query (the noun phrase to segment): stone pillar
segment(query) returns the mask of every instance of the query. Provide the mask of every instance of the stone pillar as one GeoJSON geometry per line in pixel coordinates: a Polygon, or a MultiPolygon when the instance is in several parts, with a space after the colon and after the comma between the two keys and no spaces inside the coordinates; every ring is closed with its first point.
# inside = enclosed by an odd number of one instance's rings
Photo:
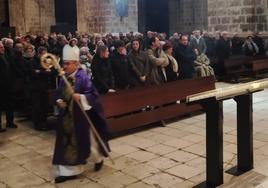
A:
{"type": "Polygon", "coordinates": [[[17,32],[21,33],[25,33],[29,32],[38,33],[50,32],[50,26],[55,24],[54,0],[49,0],[45,1],[39,0],[9,0],[10,25],[16,27],[17,32]]]}
{"type": "Polygon", "coordinates": [[[110,32],[119,32],[138,31],[138,5],[137,0],[128,0],[129,4],[128,9],[128,17],[121,18],[116,15],[115,0],[77,0],[77,23],[78,31],[85,32],[97,32],[101,33],[110,32]]]}

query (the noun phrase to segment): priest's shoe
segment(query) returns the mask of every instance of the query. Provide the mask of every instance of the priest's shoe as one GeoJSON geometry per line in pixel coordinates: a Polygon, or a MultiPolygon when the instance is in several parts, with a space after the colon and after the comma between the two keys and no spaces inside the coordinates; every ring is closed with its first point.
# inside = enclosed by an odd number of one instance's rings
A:
{"type": "Polygon", "coordinates": [[[16,124],[12,123],[9,124],[8,123],[6,127],[9,128],[18,128],[18,126],[16,124]]]}
{"type": "Polygon", "coordinates": [[[70,180],[76,179],[78,177],[76,176],[59,176],[55,178],[55,183],[60,183],[70,180]]]}
{"type": "Polygon", "coordinates": [[[100,171],[103,165],[103,161],[104,163],[103,159],[101,162],[97,163],[95,163],[94,170],[95,172],[100,171]]]}

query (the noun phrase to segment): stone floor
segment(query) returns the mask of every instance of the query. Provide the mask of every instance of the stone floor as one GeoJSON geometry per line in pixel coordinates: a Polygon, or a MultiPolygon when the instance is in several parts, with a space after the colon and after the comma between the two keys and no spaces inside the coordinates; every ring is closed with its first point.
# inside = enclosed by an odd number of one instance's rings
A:
{"type": "MultiPolygon", "coordinates": [[[[132,188],[183,188],[192,187],[204,181],[205,177],[205,115],[199,115],[185,119],[169,124],[165,127],[156,127],[129,135],[116,138],[110,141],[112,152],[112,156],[117,164],[113,165],[108,159],[105,162],[104,168],[99,172],[92,172],[93,164],[88,164],[88,170],[83,173],[79,179],[60,184],[54,184],[53,168],[51,164],[51,158],[53,151],[55,136],[54,131],[46,132],[38,132],[32,129],[30,122],[17,118],[16,121],[19,126],[18,130],[9,130],[0,134],[0,188],[33,188],[37,187],[48,188],[58,187],[71,188],[79,187],[80,188],[119,188],[123,187],[132,188]]],[[[266,178],[268,175],[268,107],[268,89],[254,94],[254,170],[237,177],[225,173],[224,178],[224,185],[220,186],[222,188],[231,187],[252,188],[250,187],[264,188],[268,187],[268,182],[266,178]]],[[[226,170],[236,165],[236,107],[234,101],[230,100],[224,102],[224,169],[226,170]]],[[[227,86],[224,84],[217,85],[221,87],[227,86]]]]}

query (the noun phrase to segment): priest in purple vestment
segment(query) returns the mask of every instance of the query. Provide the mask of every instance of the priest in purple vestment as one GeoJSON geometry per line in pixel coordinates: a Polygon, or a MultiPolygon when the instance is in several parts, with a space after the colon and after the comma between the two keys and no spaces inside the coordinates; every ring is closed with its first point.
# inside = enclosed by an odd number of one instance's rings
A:
{"type": "Polygon", "coordinates": [[[107,147],[110,150],[108,145],[109,133],[105,119],[102,111],[102,107],[99,100],[99,95],[96,89],[93,85],[89,76],[80,68],[79,59],[79,50],[77,46],[71,46],[67,44],[63,50],[63,59],[64,63],[63,66],[67,79],[73,88],[74,90],[74,94],[70,94],[63,80],[60,82],[56,100],[60,113],[59,121],[57,125],[55,149],[53,159],[53,165],[55,165],[56,173],[55,183],[60,183],[69,180],[77,178],[77,175],[81,174],[84,170],[85,165],[87,161],[91,161],[95,163],[94,170],[96,171],[100,170],[103,164],[103,158],[108,156],[103,149],[90,129],[87,121],[77,103],[78,100],[92,121],[97,131],[107,147]]]}

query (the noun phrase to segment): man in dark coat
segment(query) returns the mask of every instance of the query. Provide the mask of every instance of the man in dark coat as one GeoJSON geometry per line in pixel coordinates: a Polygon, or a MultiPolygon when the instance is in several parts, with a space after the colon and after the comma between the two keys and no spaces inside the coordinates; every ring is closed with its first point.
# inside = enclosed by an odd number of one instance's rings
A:
{"type": "Polygon", "coordinates": [[[259,49],[259,51],[257,55],[264,55],[265,53],[264,47],[264,43],[263,39],[259,36],[258,37],[258,33],[254,33],[253,37],[253,41],[255,42],[259,49]]]}
{"type": "MultiPolygon", "coordinates": [[[[1,116],[2,111],[5,111],[6,115],[6,120],[7,122],[6,127],[11,128],[17,128],[13,121],[14,121],[14,115],[13,111],[14,103],[13,105],[14,100],[13,91],[14,80],[13,75],[12,65],[8,61],[5,55],[5,48],[2,42],[0,40],[0,86],[1,90],[0,95],[0,118],[1,116]]],[[[4,132],[6,130],[2,128],[1,122],[1,118],[0,121],[0,132],[4,132]]]]}
{"type": "Polygon", "coordinates": [[[228,38],[228,33],[225,31],[223,31],[221,36],[219,40],[217,41],[216,46],[217,66],[216,64],[216,75],[220,77],[224,76],[225,74],[224,62],[227,58],[228,60],[231,53],[231,44],[229,39],[228,38]]]}
{"type": "Polygon", "coordinates": [[[114,76],[115,84],[115,89],[127,89],[129,86],[128,76],[129,64],[127,56],[127,51],[123,41],[119,40],[120,41],[116,41],[115,45],[115,49],[111,55],[111,63],[112,71],[114,76]]]}
{"type": "Polygon", "coordinates": [[[180,43],[174,50],[175,57],[178,63],[179,63],[180,71],[181,71],[180,74],[183,80],[184,79],[190,79],[194,77],[196,72],[195,73],[194,62],[196,58],[196,55],[192,48],[189,45],[189,41],[187,36],[186,35],[182,35],[180,41],[181,39],[180,43]]]}
{"type": "Polygon", "coordinates": [[[53,164],[55,165],[57,177],[55,179],[55,183],[60,183],[75,178],[84,171],[84,165],[86,164],[89,157],[95,164],[94,170],[96,171],[100,170],[103,164],[103,157],[108,155],[100,145],[95,136],[92,132],[85,117],[82,113],[78,104],[79,102],[84,110],[85,110],[95,126],[96,129],[107,148],[105,149],[109,150],[108,141],[109,135],[99,99],[99,95],[86,72],[79,67],[79,50],[77,46],[71,47],[70,45],[66,45],[63,50],[64,71],[70,84],[74,88],[74,93],[71,93],[62,79],[59,85],[57,100],[57,104],[60,108],[60,117],[57,129],[55,149],[53,159],[53,164]]]}

